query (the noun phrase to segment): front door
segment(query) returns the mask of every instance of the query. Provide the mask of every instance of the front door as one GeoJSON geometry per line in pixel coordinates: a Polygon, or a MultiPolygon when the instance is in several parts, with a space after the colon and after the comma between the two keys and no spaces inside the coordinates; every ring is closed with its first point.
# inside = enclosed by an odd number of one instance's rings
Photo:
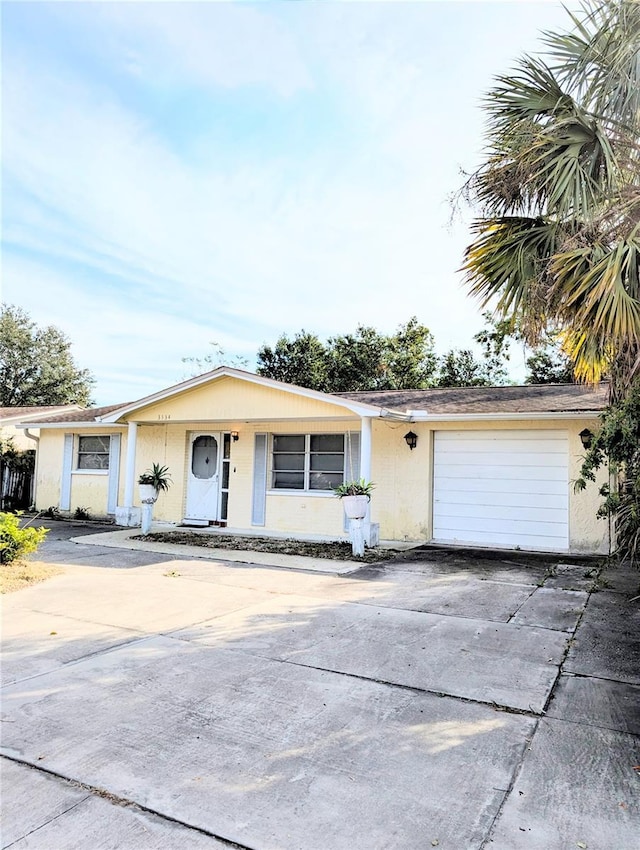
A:
{"type": "Polygon", "coordinates": [[[190,436],[189,464],[187,482],[186,519],[210,521],[214,522],[220,519],[219,511],[220,501],[220,474],[221,454],[220,447],[221,441],[219,433],[197,433],[190,436]]]}

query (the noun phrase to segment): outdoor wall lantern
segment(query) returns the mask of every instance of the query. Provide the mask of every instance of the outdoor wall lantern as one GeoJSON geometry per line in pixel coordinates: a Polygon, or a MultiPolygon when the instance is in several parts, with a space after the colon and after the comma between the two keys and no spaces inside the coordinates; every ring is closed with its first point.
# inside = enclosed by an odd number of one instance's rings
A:
{"type": "Polygon", "coordinates": [[[236,442],[239,440],[239,432],[237,431],[231,431],[230,434],[233,441],[236,442]]]}
{"type": "Polygon", "coordinates": [[[413,450],[416,446],[418,437],[414,432],[410,431],[404,435],[404,439],[411,450],[413,450]]]}
{"type": "Polygon", "coordinates": [[[580,432],[579,435],[583,447],[587,450],[591,448],[593,438],[593,434],[590,430],[586,428],[580,432]]]}

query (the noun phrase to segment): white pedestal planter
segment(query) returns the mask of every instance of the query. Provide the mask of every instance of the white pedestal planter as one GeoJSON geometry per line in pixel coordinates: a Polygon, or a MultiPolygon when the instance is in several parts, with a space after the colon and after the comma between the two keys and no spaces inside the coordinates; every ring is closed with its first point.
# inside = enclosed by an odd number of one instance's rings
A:
{"type": "Polygon", "coordinates": [[[115,517],[116,525],[126,527],[138,527],[141,523],[141,508],[136,506],[117,506],[115,512],[115,517]]]}
{"type": "Polygon", "coordinates": [[[143,484],[139,484],[139,495],[142,507],[141,529],[143,534],[149,533],[151,529],[153,510],[153,506],[157,500],[158,496],[158,492],[153,485],[143,484]]]}
{"type": "Polygon", "coordinates": [[[345,514],[349,520],[349,530],[353,554],[360,557],[364,555],[365,544],[364,539],[363,520],[367,515],[369,500],[369,496],[359,495],[354,496],[346,496],[342,497],[342,501],[345,514]]]}
{"type": "Polygon", "coordinates": [[[346,516],[350,519],[362,519],[366,516],[368,507],[369,500],[368,496],[359,496],[345,496],[341,499],[346,516]]]}
{"type": "Polygon", "coordinates": [[[157,500],[158,494],[154,486],[149,484],[139,484],[139,497],[142,504],[154,504],[157,500]]]}

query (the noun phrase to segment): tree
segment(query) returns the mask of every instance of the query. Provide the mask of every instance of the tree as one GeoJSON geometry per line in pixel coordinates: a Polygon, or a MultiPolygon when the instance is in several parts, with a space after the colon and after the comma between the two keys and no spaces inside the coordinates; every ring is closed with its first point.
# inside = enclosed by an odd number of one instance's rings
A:
{"type": "Polygon", "coordinates": [[[385,335],[370,327],[358,326],[355,333],[331,338],[328,343],[330,384],[333,392],[343,392],[365,390],[417,389],[431,386],[434,382],[437,365],[433,336],[427,327],[418,322],[417,317],[412,317],[404,324],[399,326],[394,334],[385,335]]]}
{"type": "Polygon", "coordinates": [[[561,340],[557,331],[546,330],[539,339],[539,343],[532,348],[527,345],[525,335],[514,321],[497,318],[487,311],[482,315],[485,320],[485,328],[475,335],[474,339],[482,348],[484,359],[484,371],[489,385],[500,385],[508,382],[508,372],[507,365],[510,359],[510,348],[513,341],[523,347],[527,372],[525,384],[574,383],[573,363],[562,349],[561,340]]]}
{"type": "Polygon", "coordinates": [[[538,346],[525,361],[528,372],[524,381],[528,384],[551,384],[574,383],[573,365],[570,360],[557,346],[551,344],[538,346]]]}
{"type": "Polygon", "coordinates": [[[202,357],[183,357],[182,362],[189,365],[189,372],[187,377],[196,377],[214,369],[225,365],[240,369],[245,369],[248,365],[248,360],[240,355],[228,355],[221,345],[214,340],[209,343],[214,351],[202,357]]]}
{"type": "Polygon", "coordinates": [[[406,324],[399,326],[395,334],[389,338],[387,355],[388,363],[388,370],[393,377],[394,389],[425,388],[433,384],[438,362],[435,352],[433,335],[425,325],[420,324],[414,315],[406,324]]]}
{"type": "Polygon", "coordinates": [[[70,351],[71,343],[59,329],[53,326],[38,327],[21,308],[11,305],[3,305],[0,314],[0,406],[22,406],[53,405],[74,403],[86,406],[90,403],[90,395],[94,379],[89,370],[77,368],[70,351]]]}
{"type": "Polygon", "coordinates": [[[389,339],[373,328],[359,325],[354,334],[347,334],[330,338],[328,342],[329,378],[330,392],[344,392],[370,390],[391,389],[393,380],[390,371],[389,356],[389,339]]]}
{"type": "Polygon", "coordinates": [[[329,391],[328,364],[328,349],[316,335],[302,330],[291,339],[285,334],[281,335],[273,348],[265,344],[259,350],[257,356],[258,364],[257,373],[265,377],[320,391],[329,391]]]}
{"type": "Polygon", "coordinates": [[[491,384],[487,372],[485,364],[476,358],[470,349],[451,349],[440,359],[438,379],[436,386],[441,387],[460,387],[487,386],[491,384]]]}
{"type": "Polygon", "coordinates": [[[419,323],[415,316],[390,335],[382,334],[374,328],[360,325],[355,332],[332,337],[324,344],[316,335],[301,331],[291,339],[283,334],[274,348],[264,344],[258,353],[258,374],[268,377],[327,392],[339,392],[419,388],[433,385],[437,365],[433,337],[426,326],[419,323]]]}
{"type": "Polygon", "coordinates": [[[497,319],[486,311],[483,315],[485,322],[485,328],[474,335],[474,341],[480,345],[482,350],[484,359],[483,370],[488,385],[498,386],[506,383],[508,379],[508,373],[507,364],[510,359],[510,345],[513,339],[519,339],[519,335],[512,320],[497,319]]]}
{"type": "Polygon", "coordinates": [[[499,77],[486,98],[488,151],[485,161],[465,186],[469,199],[479,205],[481,215],[473,223],[474,240],[465,253],[464,267],[470,289],[484,304],[495,303],[499,312],[519,326],[530,344],[538,343],[548,325],[557,326],[578,378],[596,381],[609,369],[617,389],[623,392],[640,368],[640,38],[640,4],[634,0],[586,0],[581,18],[571,15],[572,31],[544,34],[545,55],[521,59],[513,73],[499,77]]]}

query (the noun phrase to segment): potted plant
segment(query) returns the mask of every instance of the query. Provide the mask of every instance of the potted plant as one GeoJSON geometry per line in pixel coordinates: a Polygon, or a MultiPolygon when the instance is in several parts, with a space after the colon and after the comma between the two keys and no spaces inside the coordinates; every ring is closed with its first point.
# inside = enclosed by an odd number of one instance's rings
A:
{"type": "Polygon", "coordinates": [[[366,516],[368,504],[371,497],[371,491],[375,486],[372,482],[368,482],[363,479],[346,482],[333,489],[337,497],[341,499],[346,516],[350,519],[361,519],[366,516]]]}
{"type": "Polygon", "coordinates": [[[144,504],[153,504],[157,500],[158,496],[161,491],[167,491],[172,482],[168,471],[168,467],[155,463],[150,468],[140,475],[138,480],[140,501],[144,504]]]}

